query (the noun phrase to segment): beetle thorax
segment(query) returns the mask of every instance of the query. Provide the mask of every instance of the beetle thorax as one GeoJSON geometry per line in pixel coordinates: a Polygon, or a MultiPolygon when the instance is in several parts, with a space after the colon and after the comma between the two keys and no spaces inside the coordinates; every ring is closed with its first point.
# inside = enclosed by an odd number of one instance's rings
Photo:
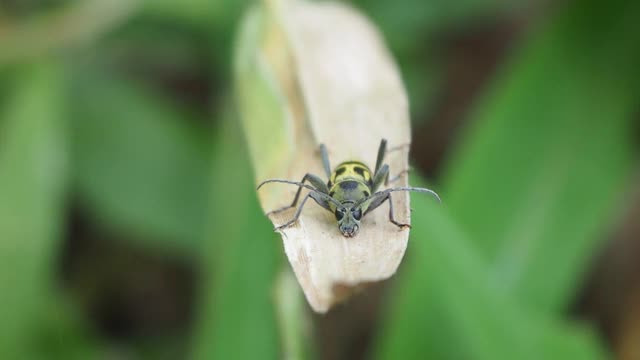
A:
{"type": "Polygon", "coordinates": [[[339,202],[343,203],[356,202],[371,195],[371,173],[368,167],[362,163],[358,162],[346,162],[341,164],[336,168],[331,177],[328,184],[330,191],[329,195],[339,202]]]}

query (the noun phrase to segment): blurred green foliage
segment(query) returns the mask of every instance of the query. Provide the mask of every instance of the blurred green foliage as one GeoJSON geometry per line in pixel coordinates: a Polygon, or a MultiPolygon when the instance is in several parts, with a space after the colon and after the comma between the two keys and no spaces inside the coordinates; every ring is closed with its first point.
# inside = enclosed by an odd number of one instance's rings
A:
{"type": "Polygon", "coordinates": [[[563,318],[548,317],[519,303],[488,276],[489,268],[472,250],[471,240],[449,212],[428,200],[415,198],[412,202],[412,207],[429,218],[429,222],[414,221],[412,239],[430,239],[430,241],[413,241],[411,248],[411,260],[404,272],[396,290],[398,294],[394,301],[388,325],[380,335],[380,358],[386,359],[431,357],[441,359],[513,359],[561,359],[568,358],[591,359],[603,358],[603,353],[596,338],[587,333],[562,324],[563,318]]]}
{"type": "Polygon", "coordinates": [[[637,108],[640,88],[628,75],[636,73],[640,58],[640,46],[636,19],[624,15],[639,10],[624,2],[610,3],[604,10],[598,2],[590,1],[565,10],[535,33],[498,77],[473,115],[474,119],[449,163],[443,183],[446,216],[422,208],[424,201],[414,197],[413,203],[417,213],[429,220],[425,223],[417,221],[412,237],[416,246],[412,265],[398,291],[400,298],[391,312],[390,327],[381,337],[383,358],[409,357],[413,354],[429,354],[436,358],[597,358],[603,355],[594,338],[574,338],[567,329],[561,330],[553,322],[563,322],[563,315],[579,288],[590,258],[612,224],[615,209],[631,176],[634,112],[637,108]],[[452,337],[458,346],[450,346],[452,337]],[[412,333],[428,336],[407,336],[412,333]]]}
{"type": "Polygon", "coordinates": [[[31,347],[27,340],[34,338],[39,320],[45,313],[53,278],[50,270],[54,262],[54,255],[60,244],[60,227],[64,205],[65,181],[67,173],[66,133],[62,114],[61,87],[59,69],[56,65],[36,64],[20,70],[22,80],[15,85],[14,91],[6,101],[2,114],[0,165],[0,232],[2,239],[2,306],[0,310],[5,325],[0,329],[0,346],[10,354],[18,354],[20,350],[31,347]]]}
{"type": "Polygon", "coordinates": [[[0,316],[3,320],[0,329],[0,350],[10,358],[33,358],[55,353],[61,358],[84,356],[92,352],[85,346],[85,336],[80,333],[75,315],[65,302],[65,297],[55,288],[55,275],[52,271],[62,244],[61,238],[67,192],[68,164],[68,127],[64,117],[64,88],[62,69],[56,61],[44,61],[14,68],[17,80],[4,102],[0,127],[0,213],[0,259],[3,267],[0,273],[0,291],[1,296],[0,316]]]}
{"type": "Polygon", "coordinates": [[[209,241],[201,247],[203,251],[202,259],[205,265],[204,282],[209,285],[201,301],[203,310],[194,348],[196,358],[206,359],[231,357],[244,359],[279,358],[279,341],[272,298],[276,271],[282,260],[276,237],[258,205],[254,192],[245,190],[254,188],[247,152],[238,148],[242,142],[238,124],[233,117],[226,116],[216,137],[215,156],[212,169],[214,174],[209,202],[213,216],[209,221],[207,232],[209,241]],[[244,216],[237,216],[239,211],[244,216]]]}
{"type": "MultiPolygon", "coordinates": [[[[301,331],[279,331],[273,299],[273,284],[284,261],[280,243],[257,204],[247,152],[236,122],[238,114],[252,109],[231,110],[233,38],[249,1],[95,1],[69,1],[57,7],[46,1],[27,7],[0,6],[0,207],[0,352],[14,358],[169,357],[165,351],[180,342],[186,348],[179,357],[252,359],[281,357],[281,336],[303,336],[301,331]],[[169,334],[176,339],[133,337],[114,346],[80,304],[73,284],[64,283],[60,274],[75,207],[97,227],[94,231],[121,234],[131,247],[171,259],[185,256],[198,270],[198,289],[188,329],[169,334]],[[66,32],[58,32],[61,19],[72,22],[66,32]]],[[[589,262],[613,223],[637,156],[632,137],[639,97],[640,47],[636,2],[619,0],[606,3],[586,0],[552,8],[547,20],[535,24],[480,98],[440,180],[444,205],[413,196],[413,228],[406,261],[392,292],[372,353],[378,358],[497,359],[526,358],[605,358],[601,341],[589,328],[567,321],[566,311],[579,289],[589,262]]],[[[353,4],[374,18],[398,59],[418,118],[430,112],[441,84],[442,63],[426,55],[436,33],[505,15],[526,3],[357,0],[353,4]]],[[[252,91],[250,84],[238,84],[241,91],[252,91]]]]}
{"type": "Polygon", "coordinates": [[[640,60],[640,44],[636,41],[640,28],[636,20],[623,14],[640,10],[612,2],[603,10],[596,1],[566,11],[531,41],[514,62],[501,76],[475,114],[477,118],[450,164],[444,183],[455,218],[473,235],[478,249],[492,264],[495,281],[509,291],[514,291],[522,300],[544,311],[558,312],[565,310],[575,293],[588,259],[611,225],[612,209],[622,195],[632,171],[634,118],[640,87],[631,80],[640,60]],[[604,32],[608,36],[599,36],[593,29],[604,32]]]}
{"type": "Polygon", "coordinates": [[[73,94],[77,102],[75,107],[72,142],[75,184],[80,201],[90,208],[99,209],[97,216],[104,217],[106,221],[144,239],[154,239],[151,245],[180,250],[193,250],[195,245],[201,241],[207,217],[205,194],[209,185],[209,144],[211,140],[204,127],[190,120],[187,114],[181,113],[123,80],[117,81],[100,76],[85,75],[73,94]],[[106,107],[104,99],[110,99],[106,107]]]}

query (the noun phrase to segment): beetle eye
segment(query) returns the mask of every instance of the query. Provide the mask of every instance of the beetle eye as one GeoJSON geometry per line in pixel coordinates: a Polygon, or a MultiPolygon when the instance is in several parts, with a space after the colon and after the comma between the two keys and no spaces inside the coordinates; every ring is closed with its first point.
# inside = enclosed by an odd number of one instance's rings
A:
{"type": "Polygon", "coordinates": [[[352,211],[352,216],[353,216],[355,220],[360,220],[362,215],[361,209],[357,208],[359,209],[353,210],[352,211]]]}
{"type": "Polygon", "coordinates": [[[336,210],[335,212],[335,216],[338,221],[342,220],[342,219],[344,215],[345,214],[341,211],[340,210],[336,210]]]}

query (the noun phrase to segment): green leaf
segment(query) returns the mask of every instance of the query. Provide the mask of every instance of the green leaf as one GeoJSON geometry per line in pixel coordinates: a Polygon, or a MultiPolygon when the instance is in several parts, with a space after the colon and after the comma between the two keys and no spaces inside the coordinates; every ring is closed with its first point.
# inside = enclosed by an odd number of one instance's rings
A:
{"type": "Polygon", "coordinates": [[[166,248],[189,250],[203,237],[206,218],[206,199],[209,163],[206,147],[208,138],[199,124],[159,99],[129,84],[102,76],[88,76],[85,72],[74,95],[76,111],[73,120],[74,179],[80,200],[104,224],[124,230],[149,244],[166,248]]]}
{"type": "Polygon", "coordinates": [[[533,312],[527,312],[527,307],[520,306],[488,278],[488,268],[473,252],[470,240],[456,223],[444,206],[427,197],[413,196],[414,217],[411,242],[408,252],[411,258],[407,259],[395,291],[397,295],[386,325],[379,339],[378,357],[382,359],[434,358],[445,359],[599,359],[605,355],[591,334],[565,325],[559,320],[533,312]]]}
{"type": "Polygon", "coordinates": [[[58,68],[52,64],[38,64],[21,67],[19,80],[9,93],[0,115],[0,267],[0,291],[2,302],[0,309],[0,353],[9,358],[30,358],[35,350],[33,346],[48,306],[52,300],[55,263],[65,211],[64,201],[67,166],[66,131],[61,111],[62,96],[61,75],[58,68]]]}
{"type": "Polygon", "coordinates": [[[205,359],[279,359],[278,339],[272,295],[277,265],[282,261],[278,255],[281,245],[276,239],[270,225],[257,203],[253,179],[246,154],[238,144],[243,143],[236,123],[225,121],[216,142],[213,179],[211,185],[209,224],[209,235],[202,249],[204,269],[204,286],[195,345],[195,357],[205,359]]]}
{"type": "Polygon", "coordinates": [[[495,84],[474,115],[473,123],[452,161],[446,178],[444,199],[456,219],[469,234],[473,234],[477,247],[492,265],[494,278],[506,291],[515,291],[522,300],[541,309],[560,311],[568,305],[576,291],[585,266],[612,221],[612,212],[629,178],[632,160],[632,120],[640,95],[637,80],[640,66],[640,44],[637,40],[640,24],[631,14],[640,11],[637,3],[621,1],[609,3],[582,0],[560,15],[546,30],[536,35],[495,84]]]}

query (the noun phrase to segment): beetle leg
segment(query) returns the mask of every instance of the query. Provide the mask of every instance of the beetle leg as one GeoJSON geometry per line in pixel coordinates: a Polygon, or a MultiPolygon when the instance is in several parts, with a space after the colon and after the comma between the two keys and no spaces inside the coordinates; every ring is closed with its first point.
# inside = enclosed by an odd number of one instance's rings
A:
{"type": "Polygon", "coordinates": [[[383,161],[386,153],[387,141],[387,140],[383,138],[380,143],[378,151],[376,163],[374,171],[374,174],[377,174],[383,165],[383,161]]]}
{"type": "Polygon", "coordinates": [[[386,199],[387,201],[388,199],[389,207],[389,218],[390,222],[397,226],[401,228],[411,228],[410,224],[401,223],[397,222],[394,218],[393,207],[391,195],[388,195],[386,199]]]}
{"type": "Polygon", "coordinates": [[[379,147],[377,157],[376,164],[374,172],[374,178],[372,181],[372,190],[375,191],[383,184],[387,185],[394,182],[401,178],[403,175],[409,172],[409,169],[404,170],[394,177],[389,180],[389,172],[388,165],[384,164],[383,163],[385,155],[390,152],[399,150],[410,146],[410,144],[399,145],[389,149],[387,149],[387,139],[382,139],[379,147]]]}
{"type": "MultiPolygon", "coordinates": [[[[317,176],[308,172],[302,179],[301,183],[307,181],[319,192],[326,194],[328,194],[329,190],[326,184],[317,176]]],[[[284,211],[291,208],[295,207],[299,199],[301,192],[303,188],[299,187],[294,198],[292,203],[290,205],[268,212],[267,215],[274,214],[284,211]]]]}
{"type": "Polygon", "coordinates": [[[404,148],[410,148],[411,144],[410,143],[406,143],[404,144],[398,145],[390,148],[385,152],[388,153],[392,152],[397,151],[404,148]]]}
{"type": "Polygon", "coordinates": [[[385,182],[385,185],[388,185],[389,183],[393,183],[401,179],[402,177],[410,172],[410,168],[408,169],[402,170],[402,171],[398,173],[399,174],[390,179],[389,180],[388,176],[385,182]]]}
{"type": "Polygon", "coordinates": [[[327,178],[331,178],[331,169],[327,150],[326,146],[324,144],[320,144],[320,152],[323,164],[323,165],[327,178]]]}
{"type": "Polygon", "coordinates": [[[328,210],[330,209],[328,202],[324,201],[320,196],[313,196],[317,194],[314,192],[309,192],[305,197],[301,203],[292,219],[287,222],[286,223],[275,228],[276,232],[291,225],[296,222],[299,218],[305,204],[309,198],[314,199],[319,205],[328,210]]]}
{"type": "Polygon", "coordinates": [[[389,218],[390,222],[397,226],[401,228],[410,227],[409,224],[400,223],[395,220],[391,195],[388,193],[381,192],[373,195],[368,201],[368,203],[365,203],[366,207],[365,215],[374,210],[384,203],[387,200],[389,204],[389,218]]]}
{"type": "Polygon", "coordinates": [[[375,192],[383,183],[386,184],[388,183],[389,173],[389,167],[387,164],[383,164],[380,169],[374,173],[374,176],[372,180],[372,191],[375,192]]]}

